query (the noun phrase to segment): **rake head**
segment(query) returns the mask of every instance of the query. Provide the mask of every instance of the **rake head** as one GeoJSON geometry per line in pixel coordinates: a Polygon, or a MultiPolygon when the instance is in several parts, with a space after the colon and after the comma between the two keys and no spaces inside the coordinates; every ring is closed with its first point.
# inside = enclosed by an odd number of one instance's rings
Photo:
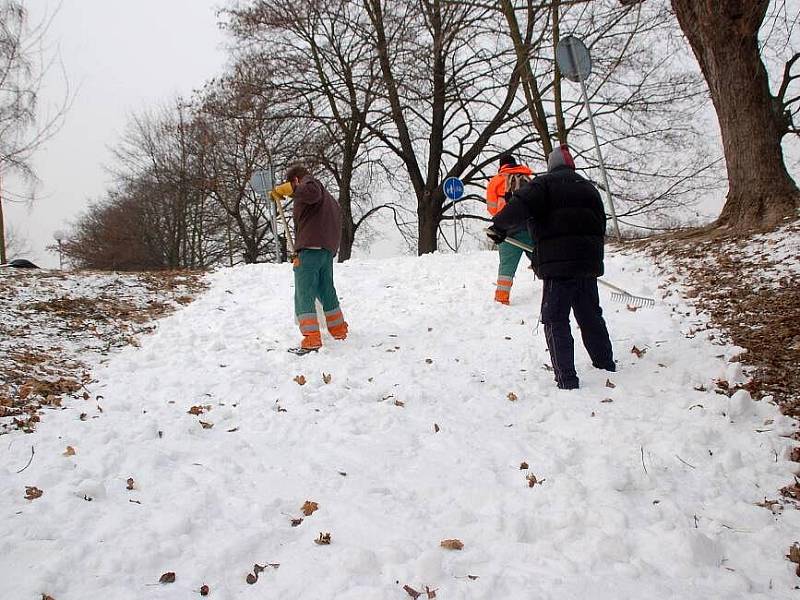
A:
{"type": "Polygon", "coordinates": [[[610,296],[612,301],[625,304],[634,308],[653,308],[655,305],[655,299],[640,296],[636,296],[629,293],[612,292],[610,296]]]}

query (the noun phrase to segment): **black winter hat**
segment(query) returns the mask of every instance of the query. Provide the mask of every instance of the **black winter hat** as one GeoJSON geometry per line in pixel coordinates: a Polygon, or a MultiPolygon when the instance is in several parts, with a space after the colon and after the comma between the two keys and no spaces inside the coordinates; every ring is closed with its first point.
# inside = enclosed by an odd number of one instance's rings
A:
{"type": "Polygon", "coordinates": [[[510,153],[506,153],[499,156],[499,167],[506,165],[516,166],[517,162],[514,156],[510,153]]]}

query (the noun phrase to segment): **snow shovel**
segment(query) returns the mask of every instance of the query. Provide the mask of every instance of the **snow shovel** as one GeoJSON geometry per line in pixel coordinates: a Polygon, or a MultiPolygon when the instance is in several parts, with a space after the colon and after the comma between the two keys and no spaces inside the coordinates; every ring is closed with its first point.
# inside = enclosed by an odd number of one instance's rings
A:
{"type": "Polygon", "coordinates": [[[285,234],[287,242],[287,246],[290,254],[290,256],[294,257],[295,253],[294,243],[292,237],[284,211],[282,201],[279,200],[275,202],[276,205],[283,224],[285,234]]]}
{"type": "MultiPolygon", "coordinates": [[[[597,282],[606,287],[612,290],[611,297],[612,301],[623,303],[635,307],[651,308],[655,306],[655,300],[651,298],[635,295],[617,286],[605,281],[601,278],[597,278],[597,282]]],[[[527,252],[533,252],[535,248],[508,236],[504,241],[527,252]]]]}

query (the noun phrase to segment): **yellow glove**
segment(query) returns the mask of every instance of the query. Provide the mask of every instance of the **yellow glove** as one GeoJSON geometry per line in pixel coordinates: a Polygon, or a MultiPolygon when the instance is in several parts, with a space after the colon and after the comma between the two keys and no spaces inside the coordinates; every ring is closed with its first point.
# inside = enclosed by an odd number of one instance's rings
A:
{"type": "Polygon", "coordinates": [[[276,202],[282,201],[283,197],[288,197],[292,196],[293,192],[292,187],[290,182],[285,182],[275,187],[270,193],[271,199],[276,202]]]}

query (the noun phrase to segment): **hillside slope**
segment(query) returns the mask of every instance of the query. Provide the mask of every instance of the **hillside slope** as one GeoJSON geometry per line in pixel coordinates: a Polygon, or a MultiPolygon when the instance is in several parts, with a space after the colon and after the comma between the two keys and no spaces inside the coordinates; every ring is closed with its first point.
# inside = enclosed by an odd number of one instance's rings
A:
{"type": "Polygon", "coordinates": [[[798,580],[785,555],[800,529],[800,512],[782,509],[776,497],[798,466],[789,460],[796,424],[767,400],[754,403],[744,389],[729,397],[715,392],[715,379],[742,380],[740,363],[727,362],[741,350],[710,342],[705,324],[641,255],[611,255],[606,278],[635,292],[658,296],[655,309],[631,311],[602,297],[620,370],[614,374],[593,370],[578,341],[575,360],[583,388],[567,393],[554,388],[542,330],[536,330],[541,284],[521,269],[509,308],[492,302],[496,256],[484,253],[352,262],[337,267],[337,286],[352,335],[344,343],[325,338],[322,352],[299,358],[284,351],[299,340],[291,308],[291,269],[286,265],[258,265],[225,270],[211,276],[209,290],[193,304],[160,322],[157,332],[93,370],[92,399],[50,416],[33,435],[13,434],[0,450],[0,598],[187,598],[208,584],[211,598],[406,598],[429,587],[439,599],[622,598],[791,598],[798,580]],[[463,550],[442,549],[441,540],[461,539],[463,550]],[[256,565],[269,565],[254,582],[245,581],[256,565]],[[25,500],[26,485],[42,490],[41,498],[25,500]],[[37,451],[29,468],[19,473],[34,443],[37,451]],[[300,510],[307,500],[319,505],[309,517],[300,510]],[[176,573],[175,583],[157,583],[166,571],[176,573]],[[321,533],[330,533],[331,545],[315,544],[321,533]]]}

